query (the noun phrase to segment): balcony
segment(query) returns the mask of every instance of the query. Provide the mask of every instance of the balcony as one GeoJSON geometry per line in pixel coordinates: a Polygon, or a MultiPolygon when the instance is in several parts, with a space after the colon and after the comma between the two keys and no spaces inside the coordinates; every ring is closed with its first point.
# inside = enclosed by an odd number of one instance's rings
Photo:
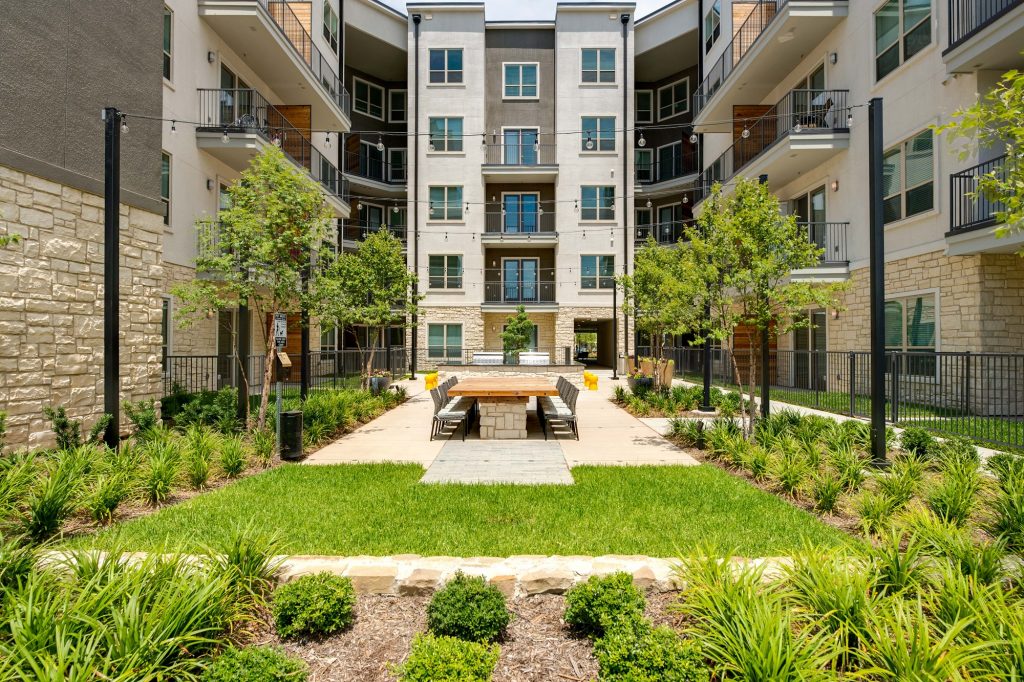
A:
{"type": "Polygon", "coordinates": [[[245,170],[254,156],[270,144],[276,144],[295,165],[306,172],[323,187],[328,203],[338,217],[347,217],[350,211],[348,203],[348,183],[335,166],[313,146],[310,140],[298,129],[293,126],[280,106],[271,104],[262,94],[252,89],[198,89],[199,124],[196,128],[197,146],[238,172],[245,170]]]}
{"type": "Polygon", "coordinates": [[[407,247],[407,227],[403,225],[383,225],[378,221],[354,220],[343,220],[339,222],[340,239],[340,246],[342,250],[354,250],[360,242],[370,235],[384,230],[389,232],[401,242],[403,247],[407,247]]]}
{"type": "Polygon", "coordinates": [[[667,246],[675,246],[685,235],[685,228],[693,221],[673,221],[644,225],[636,225],[635,230],[635,244],[637,248],[642,247],[652,238],[658,245],[667,246]]]}
{"type": "Polygon", "coordinates": [[[981,190],[980,180],[986,175],[1002,181],[1006,179],[1005,163],[1008,158],[1004,155],[950,175],[950,227],[945,236],[949,255],[964,255],[980,253],[1018,252],[1024,243],[1024,233],[1015,232],[1003,237],[997,236],[995,228],[998,224],[997,213],[1007,210],[1004,203],[987,197],[981,190]]]}
{"type": "Polygon", "coordinates": [[[706,195],[715,182],[726,183],[735,176],[758,177],[763,174],[768,176],[769,186],[775,188],[786,185],[803,173],[823,163],[849,146],[849,125],[848,90],[810,90],[800,89],[791,91],[780,101],[748,126],[735,143],[704,170],[698,183],[698,202],[706,195]]]}
{"type": "MultiPolygon", "coordinates": [[[[648,162],[636,161],[634,168],[636,185],[642,187],[644,191],[654,192],[675,189],[693,182],[699,173],[699,160],[696,147],[687,143],[673,144],[651,151],[652,160],[648,162]]],[[[643,153],[642,148],[637,148],[638,156],[643,153]]]]}
{"type": "Polygon", "coordinates": [[[790,74],[800,63],[848,14],[848,0],[758,0],[749,5],[749,12],[718,59],[713,63],[694,94],[695,124],[699,127],[703,122],[732,119],[733,105],[764,100],[779,83],[784,74],[790,74]]]}
{"type": "Polygon", "coordinates": [[[797,224],[805,230],[809,240],[822,250],[818,266],[792,272],[793,280],[839,281],[847,279],[849,275],[849,262],[847,254],[847,242],[848,222],[801,222],[797,224]]]}
{"type": "Polygon", "coordinates": [[[527,279],[523,281],[485,281],[483,307],[497,312],[514,311],[517,306],[522,305],[529,310],[549,310],[557,308],[556,295],[556,283],[553,278],[553,272],[549,272],[549,279],[527,279]]]}
{"type": "Polygon", "coordinates": [[[556,146],[553,135],[523,134],[511,138],[510,131],[505,131],[504,136],[490,135],[486,143],[485,163],[480,167],[486,182],[521,183],[551,182],[558,177],[558,165],[556,159],[556,146]],[[549,137],[551,142],[541,142],[549,137]]]}
{"type": "Polygon", "coordinates": [[[979,70],[998,70],[1003,71],[1024,66],[1024,57],[1019,53],[1024,42],[1024,0],[948,0],[948,47],[942,54],[948,73],[967,72],[979,70]]]}
{"type": "Polygon", "coordinates": [[[318,49],[311,36],[312,3],[292,0],[198,0],[198,13],[236,54],[241,56],[274,93],[288,101],[310,102],[316,127],[345,131],[350,129],[350,98],[338,75],[338,69],[318,49]]]}
{"type": "Polygon", "coordinates": [[[372,147],[370,152],[361,148],[359,153],[345,153],[344,172],[351,185],[359,191],[367,190],[372,192],[374,196],[395,197],[404,197],[407,191],[408,175],[408,168],[404,157],[397,161],[387,161],[383,156],[388,150],[377,155],[376,148],[372,147]]]}
{"type": "Polygon", "coordinates": [[[491,247],[551,246],[557,243],[558,235],[555,229],[555,202],[540,202],[537,206],[524,206],[519,210],[515,210],[510,204],[488,203],[486,207],[485,229],[481,241],[491,247]]]}

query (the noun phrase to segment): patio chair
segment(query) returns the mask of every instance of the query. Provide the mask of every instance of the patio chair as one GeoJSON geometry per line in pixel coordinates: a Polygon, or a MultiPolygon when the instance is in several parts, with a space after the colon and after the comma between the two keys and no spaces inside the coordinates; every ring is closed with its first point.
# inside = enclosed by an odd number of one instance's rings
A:
{"type": "Polygon", "coordinates": [[[475,404],[475,400],[467,397],[454,399],[446,402],[439,387],[430,391],[434,404],[434,411],[432,422],[430,441],[434,439],[446,426],[454,424],[457,430],[460,423],[463,427],[462,441],[465,441],[466,434],[470,427],[475,404]]]}
{"type": "Polygon", "coordinates": [[[576,409],[576,404],[579,393],[579,389],[567,381],[564,381],[564,394],[562,386],[559,388],[560,396],[543,396],[538,398],[538,418],[541,424],[545,439],[548,440],[547,427],[549,422],[560,422],[567,425],[577,440],[579,440],[576,409]]]}
{"type": "Polygon", "coordinates": [[[806,128],[828,128],[827,116],[833,104],[832,98],[828,98],[823,104],[814,106],[805,114],[798,117],[800,124],[806,128]]]}

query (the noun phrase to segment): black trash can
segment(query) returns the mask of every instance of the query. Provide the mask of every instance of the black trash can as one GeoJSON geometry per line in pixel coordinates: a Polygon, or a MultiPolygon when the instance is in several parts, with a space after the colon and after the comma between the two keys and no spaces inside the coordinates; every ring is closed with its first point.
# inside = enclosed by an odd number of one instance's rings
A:
{"type": "Polygon", "coordinates": [[[280,455],[283,460],[300,460],[303,454],[302,437],[302,411],[286,411],[281,413],[281,451],[280,455]]]}

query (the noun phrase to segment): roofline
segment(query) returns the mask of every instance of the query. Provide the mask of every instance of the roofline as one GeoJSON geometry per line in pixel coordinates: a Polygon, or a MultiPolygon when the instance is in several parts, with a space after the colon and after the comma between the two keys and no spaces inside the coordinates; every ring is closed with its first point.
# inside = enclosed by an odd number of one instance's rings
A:
{"type": "Polygon", "coordinates": [[[516,29],[547,28],[555,28],[557,23],[553,20],[490,20],[485,22],[485,28],[516,29]]]}
{"type": "Polygon", "coordinates": [[[406,2],[406,8],[411,14],[413,10],[425,10],[429,9],[438,10],[459,10],[474,9],[485,10],[485,2],[465,2],[449,1],[447,2],[406,2]]]}
{"type": "Polygon", "coordinates": [[[660,14],[692,0],[673,0],[665,5],[650,12],[642,17],[636,19],[634,23],[639,24],[655,17],[660,14]]]}
{"type": "Polygon", "coordinates": [[[408,15],[400,10],[385,3],[381,0],[362,0],[363,2],[384,13],[393,15],[394,17],[399,18],[405,23],[408,19],[408,15]]]}

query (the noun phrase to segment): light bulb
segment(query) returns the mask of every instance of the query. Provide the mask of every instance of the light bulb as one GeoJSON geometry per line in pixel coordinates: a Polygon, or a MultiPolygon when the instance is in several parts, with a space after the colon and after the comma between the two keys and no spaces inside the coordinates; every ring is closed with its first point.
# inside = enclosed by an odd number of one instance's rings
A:
{"type": "Polygon", "coordinates": [[[696,144],[698,140],[698,137],[696,133],[692,133],[689,139],[690,143],[692,144],[696,144]]]}
{"type": "Polygon", "coordinates": [[[750,133],[749,129],[745,128],[744,128],[741,134],[743,139],[747,139],[750,137],[750,133]]]}
{"type": "Polygon", "coordinates": [[[800,123],[799,122],[794,126],[793,131],[796,133],[801,133],[802,129],[802,127],[800,123]]]}
{"type": "Polygon", "coordinates": [[[578,213],[579,211],[578,201],[576,200],[574,200],[574,212],[578,213]]]}
{"type": "Polygon", "coordinates": [[[648,198],[645,205],[647,209],[652,207],[652,201],[648,198]]]}
{"type": "Polygon", "coordinates": [[[385,146],[382,139],[382,136],[379,136],[378,141],[376,148],[378,152],[383,152],[385,148],[385,146]]]}
{"type": "Polygon", "coordinates": [[[849,113],[847,117],[847,128],[852,128],[853,122],[853,117],[852,113],[849,113]]]}
{"type": "Polygon", "coordinates": [[[589,133],[585,144],[586,149],[591,150],[594,148],[594,143],[590,135],[589,133]]]}
{"type": "Polygon", "coordinates": [[[230,140],[230,138],[226,129],[223,132],[221,139],[222,143],[227,144],[230,140]]]}
{"type": "Polygon", "coordinates": [[[273,140],[273,144],[278,147],[282,146],[281,145],[281,140],[279,136],[274,136],[273,140]]]}
{"type": "Polygon", "coordinates": [[[431,152],[437,151],[436,150],[436,148],[433,142],[430,142],[428,146],[428,150],[431,152]]]}
{"type": "Polygon", "coordinates": [[[127,122],[127,116],[123,116],[122,121],[121,127],[120,129],[122,134],[128,133],[129,129],[127,122]]]}
{"type": "Polygon", "coordinates": [[[647,143],[642,132],[641,131],[637,144],[641,148],[646,146],[647,143]]]}
{"type": "Polygon", "coordinates": [[[466,214],[468,214],[470,210],[470,204],[467,202],[466,201],[464,212],[466,214]]]}
{"type": "Polygon", "coordinates": [[[689,200],[688,195],[684,195],[682,199],[682,203],[684,204],[688,204],[689,202],[689,200]]]}
{"type": "Polygon", "coordinates": [[[487,147],[486,134],[482,134],[481,137],[481,148],[484,149],[487,147]]]}
{"type": "Polygon", "coordinates": [[[355,204],[355,207],[354,207],[357,212],[361,209],[361,204],[358,200],[355,204]]]}
{"type": "Polygon", "coordinates": [[[331,148],[331,138],[330,133],[327,133],[325,139],[325,144],[326,148],[331,148]]]}
{"type": "Polygon", "coordinates": [[[393,206],[393,213],[398,214],[400,209],[399,210],[399,206],[397,204],[393,206]]]}
{"type": "Polygon", "coordinates": [[[545,211],[544,211],[543,207],[539,207],[541,208],[538,208],[538,215],[543,215],[545,211]]]}
{"type": "Polygon", "coordinates": [[[172,122],[170,129],[170,133],[173,134],[171,135],[176,134],[176,121],[171,120],[173,121],[172,122]]]}

